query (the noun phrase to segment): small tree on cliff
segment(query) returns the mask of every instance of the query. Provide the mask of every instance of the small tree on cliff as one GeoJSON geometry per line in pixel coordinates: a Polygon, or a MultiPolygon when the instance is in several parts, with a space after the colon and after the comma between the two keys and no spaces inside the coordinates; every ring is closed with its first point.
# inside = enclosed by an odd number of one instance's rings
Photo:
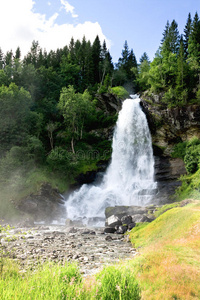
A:
{"type": "Polygon", "coordinates": [[[65,86],[62,90],[60,97],[59,104],[58,102],[58,107],[62,113],[65,121],[66,127],[68,133],[71,137],[71,148],[73,153],[75,154],[74,143],[75,139],[81,139],[82,137],[84,127],[86,119],[88,118],[92,109],[92,103],[90,100],[90,95],[87,90],[82,94],[80,93],[76,93],[73,86],[69,86],[67,89],[65,86]]]}

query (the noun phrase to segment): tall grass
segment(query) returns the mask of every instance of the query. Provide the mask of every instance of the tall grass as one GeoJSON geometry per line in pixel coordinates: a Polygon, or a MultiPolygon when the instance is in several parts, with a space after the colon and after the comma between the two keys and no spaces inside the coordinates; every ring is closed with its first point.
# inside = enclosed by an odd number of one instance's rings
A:
{"type": "Polygon", "coordinates": [[[67,265],[63,266],[52,264],[47,264],[40,267],[37,271],[33,272],[29,271],[25,274],[21,275],[16,265],[8,261],[5,262],[1,262],[0,293],[2,300],[7,300],[14,299],[18,300],[33,299],[46,299],[50,300],[59,299],[84,299],[84,295],[82,287],[82,278],[79,270],[76,265],[72,264],[67,265]]]}
{"type": "Polygon", "coordinates": [[[13,299],[18,300],[37,299],[41,300],[68,299],[90,300],[88,299],[117,300],[136,300],[140,299],[140,290],[137,281],[129,268],[110,266],[106,268],[95,278],[87,285],[87,280],[84,280],[77,265],[71,263],[67,265],[52,264],[48,263],[40,266],[37,271],[28,271],[27,273],[21,274],[17,265],[10,260],[0,259],[0,300],[7,300],[13,299]]]}

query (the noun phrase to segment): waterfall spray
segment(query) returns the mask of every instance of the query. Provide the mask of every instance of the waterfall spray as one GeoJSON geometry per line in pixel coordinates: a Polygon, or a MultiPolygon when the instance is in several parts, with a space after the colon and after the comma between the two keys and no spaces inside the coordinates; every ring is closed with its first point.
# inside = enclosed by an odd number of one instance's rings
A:
{"type": "Polygon", "coordinates": [[[122,108],[119,114],[114,133],[112,145],[112,153],[111,162],[102,180],[101,184],[97,185],[90,185],[84,184],[79,190],[72,193],[66,202],[67,218],[74,220],[84,218],[86,223],[89,218],[100,217],[104,217],[105,207],[121,205],[127,206],[132,205],[145,205],[151,203],[152,197],[157,184],[154,181],[154,163],[151,137],[145,115],[141,109],[140,104],[140,98],[128,99],[123,102],[122,108]]]}

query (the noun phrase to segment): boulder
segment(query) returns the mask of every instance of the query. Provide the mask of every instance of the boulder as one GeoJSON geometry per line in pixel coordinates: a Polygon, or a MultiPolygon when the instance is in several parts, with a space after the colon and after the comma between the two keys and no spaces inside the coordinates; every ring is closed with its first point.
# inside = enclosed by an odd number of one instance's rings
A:
{"type": "Polygon", "coordinates": [[[150,221],[148,217],[145,215],[139,214],[135,214],[137,215],[134,215],[133,214],[132,219],[134,223],[149,222],[150,221]]]}
{"type": "Polygon", "coordinates": [[[105,215],[107,219],[108,218],[113,215],[117,216],[120,219],[125,216],[131,216],[137,214],[148,214],[148,207],[136,206],[116,206],[114,207],[107,207],[105,211],[105,215]]]}
{"type": "Polygon", "coordinates": [[[117,225],[122,225],[122,223],[120,219],[115,215],[111,215],[113,216],[108,217],[106,221],[106,225],[110,227],[114,227],[113,228],[117,225]]]}
{"type": "Polygon", "coordinates": [[[115,233],[116,229],[111,227],[105,227],[104,229],[104,233],[115,233]]]}
{"type": "Polygon", "coordinates": [[[133,222],[129,224],[128,225],[128,230],[134,229],[133,228],[137,225],[135,224],[137,223],[133,222]]]}
{"type": "Polygon", "coordinates": [[[42,183],[37,193],[31,194],[21,200],[19,206],[18,204],[18,209],[24,213],[28,213],[34,221],[35,222],[40,222],[42,221],[51,223],[53,220],[61,218],[65,215],[65,209],[63,197],[60,194],[58,190],[52,188],[52,186],[48,183],[42,183]]]}
{"type": "Polygon", "coordinates": [[[118,234],[123,234],[128,230],[128,226],[122,225],[121,224],[116,232],[118,234]]]}
{"type": "Polygon", "coordinates": [[[123,216],[121,219],[122,224],[125,225],[123,224],[128,225],[131,223],[132,223],[132,216],[128,215],[129,216],[123,216]]]}

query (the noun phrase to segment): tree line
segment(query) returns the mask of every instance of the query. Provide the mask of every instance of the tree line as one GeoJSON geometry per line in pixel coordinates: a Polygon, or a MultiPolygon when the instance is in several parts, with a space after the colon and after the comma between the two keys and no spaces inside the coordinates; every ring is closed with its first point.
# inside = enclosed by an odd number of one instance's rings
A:
{"type": "MultiPolygon", "coordinates": [[[[17,167],[30,164],[34,166],[48,165],[53,171],[58,170],[69,174],[73,168],[81,164],[76,155],[79,150],[86,152],[92,149],[98,152],[110,149],[110,142],[106,141],[101,137],[94,134],[94,130],[111,126],[116,122],[116,116],[109,116],[99,108],[97,94],[108,92],[113,92],[113,87],[123,86],[130,93],[145,91],[150,94],[162,94],[162,103],[170,106],[185,105],[189,103],[198,103],[200,99],[200,22],[197,12],[192,20],[189,13],[183,34],[179,34],[178,25],[175,20],[166,24],[160,46],[151,63],[146,52],[141,57],[138,64],[133,49],[130,49],[126,40],[118,63],[114,65],[105,41],[101,44],[98,35],[92,44],[83,37],[82,41],[72,39],[69,45],[55,51],[47,51],[42,49],[37,41],[33,41],[30,51],[22,59],[19,46],[14,54],[12,50],[4,54],[0,48],[0,166],[1,180],[5,180],[7,172],[13,172],[13,166],[17,167]]],[[[120,88],[117,93],[123,94],[124,90],[120,88]]],[[[83,161],[81,168],[85,170],[83,161]]],[[[87,165],[92,165],[90,160],[87,165]]]]}
{"type": "Polygon", "coordinates": [[[192,20],[190,12],[189,13],[183,34],[179,34],[178,25],[174,19],[170,24],[168,21],[164,30],[161,44],[152,62],[150,62],[146,53],[144,53],[140,60],[140,64],[138,67],[138,75],[137,80],[139,85],[139,89],[143,91],[148,90],[153,93],[162,93],[163,97],[163,102],[170,106],[184,105],[188,103],[196,102],[200,102],[200,22],[198,14],[197,12],[192,20]]]}

